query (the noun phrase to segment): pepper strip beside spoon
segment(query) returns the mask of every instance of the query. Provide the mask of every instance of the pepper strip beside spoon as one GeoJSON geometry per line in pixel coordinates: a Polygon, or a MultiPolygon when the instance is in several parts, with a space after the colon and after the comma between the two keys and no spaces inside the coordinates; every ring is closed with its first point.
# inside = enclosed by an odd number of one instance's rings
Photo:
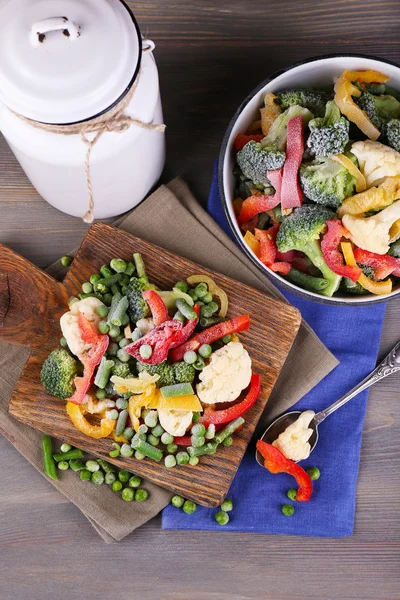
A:
{"type": "MultiPolygon", "coordinates": [[[[308,427],[314,430],[309,440],[311,448],[310,453],[313,451],[319,439],[318,426],[323,421],[331,414],[348,402],[362,391],[370,387],[379,381],[400,370],[400,341],[395,346],[378,366],[364,379],[341,398],[325,409],[316,414],[308,427]]],[[[294,411],[283,414],[271,423],[262,436],[261,440],[270,444],[277,439],[280,434],[290,425],[295,422],[303,411],[294,411]]],[[[260,453],[256,450],[256,461],[262,466],[264,466],[264,460],[260,453]]]]}

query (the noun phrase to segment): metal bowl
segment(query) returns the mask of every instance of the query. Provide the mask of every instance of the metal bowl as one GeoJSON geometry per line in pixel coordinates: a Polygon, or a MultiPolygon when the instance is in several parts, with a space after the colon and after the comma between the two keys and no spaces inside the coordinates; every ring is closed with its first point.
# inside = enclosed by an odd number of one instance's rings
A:
{"type": "Polygon", "coordinates": [[[269,92],[275,93],[284,89],[300,87],[319,87],[329,85],[346,70],[361,70],[370,69],[383,72],[391,78],[391,84],[400,90],[400,68],[395,64],[389,61],[365,55],[347,54],[337,54],[313,58],[297,63],[270,76],[251,92],[238,108],[231,121],[225,134],[219,158],[219,187],[222,204],[231,229],[239,245],[252,262],[277,285],[286,290],[309,300],[330,304],[363,305],[381,303],[400,295],[400,283],[394,287],[390,295],[376,296],[371,294],[363,296],[351,296],[340,291],[330,298],[302,289],[266,267],[253,253],[245,243],[234,213],[233,206],[234,179],[232,172],[235,161],[235,154],[233,146],[234,139],[238,133],[246,131],[251,122],[255,119],[259,109],[262,105],[265,94],[269,92]]]}

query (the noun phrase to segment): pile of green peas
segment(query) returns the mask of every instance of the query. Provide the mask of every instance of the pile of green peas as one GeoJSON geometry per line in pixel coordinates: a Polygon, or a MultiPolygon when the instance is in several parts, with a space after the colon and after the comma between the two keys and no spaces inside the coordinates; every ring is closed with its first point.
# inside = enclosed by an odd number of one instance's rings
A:
{"type": "MultiPolygon", "coordinates": [[[[214,514],[215,521],[219,524],[223,526],[229,522],[230,518],[228,513],[233,510],[233,504],[230,499],[226,498],[220,506],[220,510],[214,514]]],[[[183,497],[179,495],[174,495],[171,499],[170,503],[177,508],[182,508],[183,512],[187,514],[192,514],[197,511],[197,506],[195,502],[187,500],[183,497]]]]}

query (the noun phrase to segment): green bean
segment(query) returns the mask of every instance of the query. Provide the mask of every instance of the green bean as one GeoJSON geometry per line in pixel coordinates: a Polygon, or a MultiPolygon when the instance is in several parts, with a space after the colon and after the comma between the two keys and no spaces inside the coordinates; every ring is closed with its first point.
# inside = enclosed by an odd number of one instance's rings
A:
{"type": "Polygon", "coordinates": [[[141,278],[148,282],[145,266],[142,256],[140,253],[134,253],[133,256],[134,261],[137,274],[138,278],[141,278]]]}
{"type": "Polygon", "coordinates": [[[129,304],[128,297],[124,296],[118,300],[119,301],[114,302],[114,298],[119,298],[118,293],[113,299],[109,313],[107,323],[116,326],[121,327],[124,319],[126,315],[129,304]]]}
{"type": "Polygon", "coordinates": [[[311,275],[304,273],[292,267],[289,272],[287,276],[288,279],[300,287],[311,291],[320,292],[324,290],[328,285],[329,282],[323,278],[311,276],[311,275]]]}
{"type": "Polygon", "coordinates": [[[156,426],[157,424],[158,418],[158,414],[156,410],[150,410],[144,417],[144,422],[147,427],[152,428],[156,426]]]}
{"type": "Polygon", "coordinates": [[[198,351],[200,356],[203,358],[208,358],[210,357],[212,353],[212,349],[211,345],[207,344],[203,344],[199,349],[198,351]]]}
{"type": "Polygon", "coordinates": [[[177,298],[176,301],[176,306],[177,308],[182,314],[185,318],[192,321],[193,320],[197,319],[197,314],[193,308],[184,298],[177,298]]]}
{"type": "Polygon", "coordinates": [[[113,275],[112,271],[108,265],[104,265],[100,267],[100,274],[101,274],[103,278],[109,277],[113,275]]]}
{"type": "Polygon", "coordinates": [[[103,459],[100,458],[96,460],[105,473],[114,473],[116,469],[115,468],[115,467],[103,459]]]}
{"type": "Polygon", "coordinates": [[[134,274],[135,270],[135,266],[132,262],[128,262],[125,269],[124,273],[129,277],[130,277],[134,274]]]}
{"type": "Polygon", "coordinates": [[[187,453],[188,451],[189,456],[194,457],[205,455],[214,454],[216,451],[218,446],[217,442],[208,442],[208,443],[199,448],[191,446],[187,448],[187,453]]]}
{"type": "Polygon", "coordinates": [[[178,310],[174,315],[173,320],[176,320],[182,323],[183,325],[185,322],[185,318],[183,314],[178,310]]]}
{"type": "Polygon", "coordinates": [[[108,307],[112,306],[111,305],[112,299],[112,294],[110,293],[105,293],[102,300],[104,304],[108,307]]]}
{"type": "Polygon", "coordinates": [[[91,292],[93,293],[89,293],[79,294],[79,299],[82,300],[88,298],[92,298],[92,297],[96,298],[101,301],[102,299],[101,295],[98,293],[97,293],[91,292]]]}
{"type": "Polygon", "coordinates": [[[121,289],[119,285],[117,284],[113,284],[111,287],[111,293],[114,295],[121,294],[121,289]]]}
{"type": "Polygon", "coordinates": [[[213,298],[212,294],[208,292],[205,296],[202,297],[202,299],[203,303],[207,304],[211,302],[212,302],[213,298]]]}
{"type": "Polygon", "coordinates": [[[115,364],[113,360],[107,360],[105,356],[103,356],[97,371],[94,383],[98,388],[103,389],[105,388],[110,378],[111,372],[115,364]]]}
{"type": "Polygon", "coordinates": [[[60,261],[62,266],[67,268],[72,264],[73,260],[74,259],[70,256],[66,256],[68,255],[64,256],[60,259],[60,261]]]}
{"type": "Polygon", "coordinates": [[[200,283],[196,286],[195,291],[195,292],[198,298],[202,299],[204,297],[208,294],[208,288],[207,284],[203,283],[200,283]]]}
{"type": "Polygon", "coordinates": [[[132,446],[135,450],[139,450],[141,452],[146,456],[158,462],[163,458],[163,452],[159,449],[146,442],[135,436],[132,440],[132,446]]]}
{"type": "Polygon", "coordinates": [[[198,357],[197,356],[196,352],[190,350],[186,352],[185,353],[183,359],[187,364],[194,364],[197,360],[198,357]]]}
{"type": "Polygon", "coordinates": [[[96,309],[96,313],[102,318],[108,317],[107,316],[109,312],[109,308],[102,304],[103,305],[99,305],[96,309]]]}
{"type": "Polygon", "coordinates": [[[232,436],[227,436],[229,437],[226,437],[222,443],[223,443],[223,446],[228,447],[232,445],[233,444],[233,440],[232,436]]]}
{"type": "Polygon", "coordinates": [[[101,275],[97,273],[96,274],[92,274],[89,279],[90,283],[93,285],[101,279],[101,275]]]}
{"type": "Polygon", "coordinates": [[[83,470],[86,468],[84,463],[82,460],[78,459],[74,459],[69,461],[69,465],[72,471],[78,472],[83,470]]]}
{"type": "Polygon", "coordinates": [[[128,415],[128,411],[124,408],[119,414],[115,430],[115,435],[120,436],[123,432],[126,426],[128,415]]]}
{"type": "Polygon", "coordinates": [[[239,417],[230,423],[223,429],[216,434],[215,439],[217,443],[222,443],[227,437],[232,435],[239,427],[245,423],[245,420],[241,417],[239,417]]]}
{"type": "Polygon", "coordinates": [[[58,462],[66,460],[79,459],[84,457],[84,454],[82,450],[75,448],[74,448],[69,451],[64,453],[59,453],[53,454],[53,457],[56,462],[58,462]]]}
{"type": "Polygon", "coordinates": [[[199,323],[200,327],[204,329],[216,324],[217,324],[223,321],[224,319],[220,317],[215,317],[209,316],[211,317],[201,317],[199,323]]]}
{"type": "MultiPolygon", "coordinates": [[[[153,436],[161,438],[164,433],[165,432],[163,427],[159,424],[156,425],[156,426],[152,428],[151,433],[153,436]]],[[[171,440],[167,443],[172,443],[173,440],[171,440]]]]}
{"type": "Polygon", "coordinates": [[[177,396],[192,395],[194,392],[192,385],[189,383],[177,383],[179,384],[174,384],[166,386],[160,387],[161,395],[165,398],[169,398],[177,396]]]}
{"type": "Polygon", "coordinates": [[[198,358],[194,364],[193,363],[193,367],[197,370],[201,370],[205,367],[205,363],[202,357],[198,357],[198,358]]]}

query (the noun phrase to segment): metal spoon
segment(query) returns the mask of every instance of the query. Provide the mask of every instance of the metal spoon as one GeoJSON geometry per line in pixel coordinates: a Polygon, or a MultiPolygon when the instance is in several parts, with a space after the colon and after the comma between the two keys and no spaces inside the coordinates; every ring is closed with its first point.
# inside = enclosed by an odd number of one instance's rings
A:
{"type": "MultiPolygon", "coordinates": [[[[313,432],[309,440],[312,452],[316,445],[319,437],[318,430],[318,425],[334,412],[364,390],[390,375],[400,370],[400,341],[396,345],[384,359],[370,374],[351,390],[338,400],[324,410],[317,413],[309,425],[313,432]]],[[[293,411],[283,414],[271,423],[260,439],[266,442],[272,444],[285,429],[290,425],[295,422],[303,411],[293,411]]],[[[256,460],[262,466],[264,466],[264,460],[260,453],[256,450],[256,460]]]]}

